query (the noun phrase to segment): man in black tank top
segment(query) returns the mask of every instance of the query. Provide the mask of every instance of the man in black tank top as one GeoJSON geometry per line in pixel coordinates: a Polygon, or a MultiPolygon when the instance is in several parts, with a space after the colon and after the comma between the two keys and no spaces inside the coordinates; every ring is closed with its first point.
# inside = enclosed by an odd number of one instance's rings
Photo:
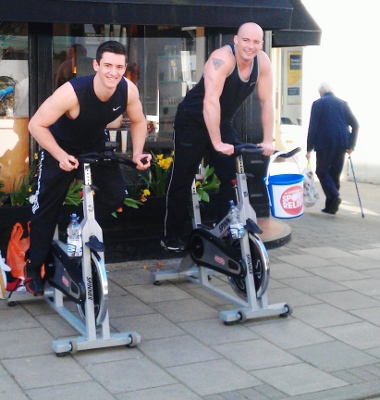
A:
{"type": "Polygon", "coordinates": [[[267,156],[273,154],[273,131],[274,117],[272,89],[273,85],[271,65],[269,58],[262,50],[263,40],[263,31],[260,26],[249,21],[241,26],[234,38],[234,46],[224,46],[211,54],[204,67],[203,76],[198,84],[188,92],[184,100],[178,107],[174,125],[174,161],[171,175],[168,183],[164,227],[164,235],[161,240],[161,245],[169,251],[182,251],[185,247],[181,239],[184,224],[187,220],[191,185],[199,165],[207,150],[209,150],[210,165],[214,167],[221,184],[219,190],[219,215],[225,215],[228,210],[228,200],[233,199],[234,195],[231,180],[235,178],[235,158],[220,156],[231,155],[234,151],[233,144],[238,142],[238,135],[233,125],[233,119],[240,106],[256,87],[262,110],[261,118],[263,129],[263,141],[258,145],[264,148],[263,154],[267,156]]]}
{"type": "MultiPolygon", "coordinates": [[[[43,296],[43,281],[41,277],[41,267],[48,254],[60,211],[68,189],[73,179],[77,176],[79,163],[76,157],[82,153],[103,150],[106,141],[105,129],[111,122],[114,129],[120,126],[123,113],[126,112],[131,122],[131,135],[133,147],[133,160],[140,171],[150,167],[151,155],[143,154],[147,125],[143,112],[137,87],[124,77],[127,65],[127,51],[121,43],[114,41],[109,41],[99,45],[93,65],[95,75],[78,78],[63,84],[42,104],[30,121],[28,130],[42,148],[36,198],[32,208],[29,260],[25,268],[25,288],[36,296],[43,296]],[[142,158],[147,158],[148,163],[142,164],[142,158]]],[[[92,166],[93,184],[100,189],[95,197],[97,218],[108,215],[123,204],[125,197],[125,185],[118,163],[111,163],[106,166],[92,166]]]]}

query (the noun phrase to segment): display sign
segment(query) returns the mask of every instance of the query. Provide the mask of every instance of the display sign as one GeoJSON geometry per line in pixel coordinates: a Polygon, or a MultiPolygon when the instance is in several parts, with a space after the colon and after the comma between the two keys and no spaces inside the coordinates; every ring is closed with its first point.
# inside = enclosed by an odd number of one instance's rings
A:
{"type": "Polygon", "coordinates": [[[297,104],[301,104],[301,99],[302,77],[302,52],[288,52],[288,71],[287,94],[288,104],[296,105],[297,104]]]}

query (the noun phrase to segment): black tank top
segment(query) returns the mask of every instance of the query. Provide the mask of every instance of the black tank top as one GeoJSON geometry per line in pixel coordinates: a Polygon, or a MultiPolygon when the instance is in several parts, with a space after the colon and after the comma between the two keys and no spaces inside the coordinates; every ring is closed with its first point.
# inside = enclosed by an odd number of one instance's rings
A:
{"type": "Polygon", "coordinates": [[[67,151],[77,152],[83,150],[100,150],[104,148],[105,136],[104,131],[107,124],[113,121],[125,111],[128,99],[128,86],[126,80],[122,79],[116,88],[115,92],[109,100],[105,102],[100,101],[95,93],[93,85],[94,75],[77,78],[70,81],[78,98],[80,109],[78,117],[73,120],[64,115],[53,124],[49,128],[59,145],[67,151]]]}
{"type": "MultiPolygon", "coordinates": [[[[253,61],[253,66],[248,80],[244,81],[240,78],[237,64],[236,62],[235,67],[231,74],[226,79],[225,84],[220,98],[221,114],[221,125],[228,124],[230,123],[243,102],[254,90],[258,79],[259,68],[258,63],[258,56],[256,56],[253,61]]],[[[188,92],[184,100],[180,103],[179,108],[187,112],[200,123],[205,125],[203,114],[203,103],[205,92],[204,81],[204,77],[202,76],[201,80],[188,92]]],[[[235,50],[233,45],[229,45],[234,56],[235,56],[235,50]]]]}

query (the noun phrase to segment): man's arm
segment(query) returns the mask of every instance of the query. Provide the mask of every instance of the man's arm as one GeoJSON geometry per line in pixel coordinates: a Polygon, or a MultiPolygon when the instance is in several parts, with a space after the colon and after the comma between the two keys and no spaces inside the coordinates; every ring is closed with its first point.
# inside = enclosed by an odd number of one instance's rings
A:
{"type": "Polygon", "coordinates": [[[317,115],[318,113],[317,108],[317,103],[315,100],[312,105],[309,124],[307,140],[307,150],[306,157],[308,160],[311,158],[311,154],[314,149],[315,145],[315,136],[317,132],[318,117],[317,115]]]}
{"type": "Polygon", "coordinates": [[[137,169],[142,170],[146,169],[150,166],[151,154],[144,154],[143,151],[145,143],[147,131],[147,123],[143,111],[142,106],[139,95],[139,92],[135,84],[128,80],[127,79],[128,87],[128,95],[127,114],[130,120],[131,124],[131,137],[133,149],[133,160],[137,165],[137,169]],[[146,158],[148,162],[144,165],[141,160],[146,158]]]}
{"type": "Polygon", "coordinates": [[[273,139],[274,117],[273,90],[273,79],[271,63],[269,58],[265,52],[260,51],[259,57],[260,69],[260,73],[257,86],[257,92],[261,105],[261,118],[263,130],[263,142],[258,145],[264,148],[263,155],[269,156],[273,154],[274,150],[273,139]]]}
{"type": "Polygon", "coordinates": [[[233,55],[225,48],[221,48],[216,50],[215,50],[207,61],[204,68],[205,95],[203,105],[203,113],[207,129],[213,146],[215,150],[224,154],[229,155],[233,154],[234,150],[234,145],[223,143],[221,137],[220,126],[221,118],[220,99],[224,86],[227,77],[233,68],[235,61],[233,55]]]}
{"type": "Polygon", "coordinates": [[[354,150],[356,146],[357,139],[359,127],[359,125],[358,121],[348,105],[347,103],[348,114],[349,118],[349,124],[351,128],[350,144],[350,148],[347,150],[348,154],[351,154],[354,150]]]}
{"type": "Polygon", "coordinates": [[[59,163],[61,169],[68,171],[78,167],[79,163],[75,157],[70,155],[60,147],[48,128],[61,117],[65,113],[75,112],[75,108],[79,112],[79,105],[77,97],[71,84],[67,82],[55,91],[39,108],[30,121],[28,127],[29,131],[41,147],[47,150],[59,163]]]}

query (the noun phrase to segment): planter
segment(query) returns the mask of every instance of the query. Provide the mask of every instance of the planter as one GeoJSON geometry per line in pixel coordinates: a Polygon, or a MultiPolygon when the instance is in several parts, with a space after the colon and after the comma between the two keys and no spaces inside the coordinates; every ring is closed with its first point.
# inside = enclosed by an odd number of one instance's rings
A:
{"type": "Polygon", "coordinates": [[[147,201],[137,209],[130,207],[124,207],[123,212],[117,214],[117,218],[110,216],[103,226],[105,242],[117,240],[119,238],[127,239],[128,238],[135,239],[149,237],[154,233],[157,234],[157,231],[161,232],[163,228],[163,224],[165,212],[165,197],[149,197],[147,201]]]}
{"type": "MultiPolygon", "coordinates": [[[[171,255],[166,252],[160,247],[159,242],[161,236],[163,232],[163,227],[165,212],[165,197],[160,197],[150,196],[146,202],[137,209],[129,207],[124,207],[123,213],[118,213],[116,218],[111,216],[103,225],[104,242],[107,249],[107,262],[117,262],[125,260],[138,260],[138,259],[170,257],[171,255]]],[[[0,247],[3,257],[5,257],[8,244],[12,228],[16,222],[21,222],[26,230],[26,225],[31,217],[31,206],[19,207],[9,207],[0,207],[0,247]]],[[[81,219],[82,213],[82,206],[63,206],[58,222],[60,239],[65,241],[66,229],[72,213],[78,214],[81,219]]],[[[201,207],[202,217],[204,222],[213,221],[215,217],[214,195],[212,195],[210,203],[202,203],[201,207]]],[[[184,232],[189,233],[192,229],[190,217],[184,228],[184,232]]]]}

